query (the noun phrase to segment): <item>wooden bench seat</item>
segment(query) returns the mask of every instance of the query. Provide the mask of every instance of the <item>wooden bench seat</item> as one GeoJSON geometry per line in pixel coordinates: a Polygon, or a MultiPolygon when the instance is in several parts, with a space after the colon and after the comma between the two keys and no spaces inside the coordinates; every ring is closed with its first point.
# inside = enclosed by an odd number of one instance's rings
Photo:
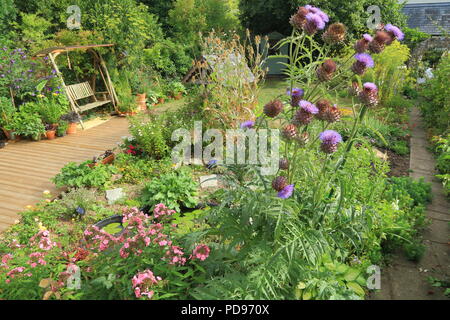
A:
{"type": "Polygon", "coordinates": [[[71,98],[76,104],[80,112],[86,111],[111,102],[111,100],[98,101],[89,83],[87,81],[82,83],[66,86],[67,92],[71,98]],[[81,106],[76,101],[86,98],[88,98],[92,96],[95,101],[81,106]]]}

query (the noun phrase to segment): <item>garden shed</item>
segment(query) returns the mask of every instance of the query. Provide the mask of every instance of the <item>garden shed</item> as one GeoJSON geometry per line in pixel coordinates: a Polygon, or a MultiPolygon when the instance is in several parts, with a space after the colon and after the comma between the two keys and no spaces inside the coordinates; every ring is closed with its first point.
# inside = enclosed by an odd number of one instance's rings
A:
{"type": "Polygon", "coordinates": [[[70,103],[72,110],[78,114],[91,109],[110,103],[117,109],[117,106],[119,102],[106,65],[101,55],[96,49],[103,47],[112,47],[114,44],[94,44],[92,45],[83,45],[59,47],[51,47],[40,51],[34,54],[34,57],[48,57],[53,66],[70,103]],[[63,53],[67,54],[71,51],[78,51],[80,50],[88,52],[92,55],[94,68],[100,75],[106,89],[104,92],[95,92],[95,80],[71,84],[66,83],[62,74],[60,71],[56,62],[56,57],[63,53]]]}

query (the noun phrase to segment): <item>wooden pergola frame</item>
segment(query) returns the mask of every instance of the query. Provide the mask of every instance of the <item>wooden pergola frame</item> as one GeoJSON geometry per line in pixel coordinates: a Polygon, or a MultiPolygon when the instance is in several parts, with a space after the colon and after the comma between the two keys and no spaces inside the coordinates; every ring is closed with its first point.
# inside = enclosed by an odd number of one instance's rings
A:
{"type": "MultiPolygon", "coordinates": [[[[57,75],[61,82],[61,85],[69,101],[72,110],[79,115],[82,111],[111,102],[116,110],[119,103],[118,98],[105,63],[100,53],[94,49],[101,47],[110,47],[115,46],[112,44],[98,44],[94,45],[84,45],[60,47],[53,47],[42,50],[33,55],[36,57],[48,57],[50,60],[55,70],[57,75]],[[86,85],[82,84],[70,85],[71,86],[66,85],[62,74],[60,71],[56,62],[56,57],[62,53],[76,50],[84,50],[91,53],[94,59],[94,67],[97,66],[108,93],[110,100],[100,101],[96,99],[94,90],[86,90],[86,85]],[[78,105],[77,100],[87,97],[92,97],[96,102],[90,104],[89,107],[84,109],[78,105]]],[[[83,129],[84,129],[83,121],[80,121],[83,129]]],[[[95,81],[92,86],[95,88],[95,81]]]]}

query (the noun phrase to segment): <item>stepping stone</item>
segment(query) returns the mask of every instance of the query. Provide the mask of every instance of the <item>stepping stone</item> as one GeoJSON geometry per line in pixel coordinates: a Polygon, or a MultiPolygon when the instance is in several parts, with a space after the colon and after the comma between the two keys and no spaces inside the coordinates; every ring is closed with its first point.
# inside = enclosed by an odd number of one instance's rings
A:
{"type": "Polygon", "coordinates": [[[218,187],[219,185],[219,179],[218,175],[214,175],[216,174],[212,175],[202,176],[200,178],[200,184],[201,188],[207,188],[218,187]]]}
{"type": "Polygon", "coordinates": [[[125,195],[122,188],[115,188],[117,189],[107,190],[106,191],[106,199],[108,200],[108,204],[111,205],[112,205],[117,201],[124,197],[125,195]]]}

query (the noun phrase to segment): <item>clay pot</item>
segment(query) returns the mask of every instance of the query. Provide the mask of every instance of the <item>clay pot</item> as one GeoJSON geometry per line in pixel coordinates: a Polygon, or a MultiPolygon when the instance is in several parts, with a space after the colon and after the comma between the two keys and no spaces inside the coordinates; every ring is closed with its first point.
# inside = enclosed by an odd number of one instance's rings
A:
{"type": "MultiPolygon", "coordinates": [[[[102,160],[101,161],[102,164],[109,164],[113,162],[114,162],[115,158],[115,154],[112,154],[102,160]]],[[[91,163],[87,165],[91,168],[92,168],[97,165],[99,164],[97,163],[91,163]]]]}
{"type": "Polygon", "coordinates": [[[182,97],[182,93],[178,93],[178,94],[174,96],[175,100],[180,100],[182,97]]]}
{"type": "Polygon", "coordinates": [[[73,134],[77,133],[77,123],[69,123],[68,128],[66,132],[68,134],[73,134]]]}
{"type": "Polygon", "coordinates": [[[146,95],[145,93],[143,94],[137,94],[137,103],[139,110],[144,111],[147,109],[146,102],[146,95]]]}
{"type": "Polygon", "coordinates": [[[162,104],[166,101],[165,100],[164,98],[158,98],[158,104],[162,104]]]}
{"type": "Polygon", "coordinates": [[[47,131],[46,132],[46,136],[48,140],[52,140],[56,138],[56,130],[49,130],[47,131]]]}
{"type": "Polygon", "coordinates": [[[7,130],[4,128],[2,128],[3,131],[5,135],[8,140],[12,140],[14,138],[14,134],[12,130],[7,130]]]}

